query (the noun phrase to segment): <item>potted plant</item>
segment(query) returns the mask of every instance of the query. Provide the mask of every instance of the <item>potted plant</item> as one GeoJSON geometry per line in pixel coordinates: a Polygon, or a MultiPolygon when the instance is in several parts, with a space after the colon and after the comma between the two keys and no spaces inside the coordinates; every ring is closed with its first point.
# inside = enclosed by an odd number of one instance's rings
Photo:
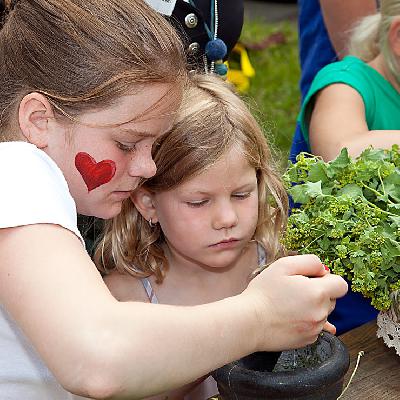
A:
{"type": "Polygon", "coordinates": [[[367,148],[356,160],[349,157],[345,148],[334,161],[326,163],[318,157],[303,153],[299,155],[295,164],[290,163],[285,176],[288,192],[296,203],[300,203],[300,207],[293,210],[290,216],[284,242],[287,248],[302,253],[313,253],[318,255],[324,263],[330,265],[333,272],[347,278],[353,291],[358,292],[371,299],[371,304],[380,311],[378,318],[378,336],[384,338],[386,345],[395,347],[400,356],[400,256],[400,155],[399,146],[395,145],[389,150],[367,148]]]}
{"type": "Polygon", "coordinates": [[[336,400],[342,392],[343,378],[349,367],[349,355],[345,346],[338,338],[324,331],[315,343],[302,349],[290,350],[280,353],[258,352],[226,365],[211,373],[217,382],[220,400],[255,400],[266,399],[273,400],[277,399],[284,400],[336,400]]]}

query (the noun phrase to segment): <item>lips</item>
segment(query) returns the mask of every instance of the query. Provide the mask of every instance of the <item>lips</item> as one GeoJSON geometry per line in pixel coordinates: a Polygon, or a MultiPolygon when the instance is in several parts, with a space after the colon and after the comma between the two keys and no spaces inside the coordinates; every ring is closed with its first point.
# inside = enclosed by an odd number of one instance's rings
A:
{"type": "Polygon", "coordinates": [[[239,239],[233,238],[228,238],[230,239],[225,239],[221,241],[214,244],[210,245],[210,247],[215,247],[219,246],[222,247],[232,245],[239,241],[239,239]]]}

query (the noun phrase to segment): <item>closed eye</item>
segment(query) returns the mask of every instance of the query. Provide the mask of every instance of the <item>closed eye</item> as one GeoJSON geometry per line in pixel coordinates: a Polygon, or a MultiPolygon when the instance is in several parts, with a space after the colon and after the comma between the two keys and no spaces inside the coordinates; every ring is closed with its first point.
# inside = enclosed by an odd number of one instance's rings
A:
{"type": "Polygon", "coordinates": [[[232,196],[233,197],[239,200],[242,200],[247,198],[250,197],[251,193],[252,192],[241,192],[237,193],[233,193],[232,196]]]}
{"type": "Polygon", "coordinates": [[[198,208],[203,206],[207,204],[208,202],[208,200],[202,200],[198,201],[194,201],[186,202],[186,203],[189,207],[198,208]]]}
{"type": "Polygon", "coordinates": [[[119,149],[125,152],[132,152],[136,150],[136,143],[125,144],[117,141],[116,140],[116,144],[119,149]]]}

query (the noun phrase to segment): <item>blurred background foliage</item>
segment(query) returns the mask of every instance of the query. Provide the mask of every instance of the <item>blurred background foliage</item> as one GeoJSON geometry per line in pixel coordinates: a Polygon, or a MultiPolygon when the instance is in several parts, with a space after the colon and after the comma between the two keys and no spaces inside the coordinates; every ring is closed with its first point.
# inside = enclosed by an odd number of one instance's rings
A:
{"type": "MultiPolygon", "coordinates": [[[[282,159],[282,166],[285,167],[295,127],[300,101],[300,93],[298,84],[300,77],[300,70],[298,56],[298,42],[296,21],[287,21],[271,23],[255,19],[250,20],[246,19],[244,24],[240,41],[247,47],[250,61],[255,71],[255,76],[250,79],[250,88],[244,95],[252,111],[263,127],[268,139],[277,152],[277,156],[282,159]]],[[[230,66],[234,68],[239,64],[233,55],[230,61],[230,66]]]]}

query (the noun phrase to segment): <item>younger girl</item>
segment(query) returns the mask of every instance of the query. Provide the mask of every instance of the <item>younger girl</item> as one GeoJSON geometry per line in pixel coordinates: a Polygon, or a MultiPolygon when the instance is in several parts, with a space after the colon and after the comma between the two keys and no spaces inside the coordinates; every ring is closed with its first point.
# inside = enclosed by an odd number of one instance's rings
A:
{"type": "MultiPolygon", "coordinates": [[[[179,305],[196,305],[211,302],[241,293],[257,269],[275,260],[281,253],[279,238],[286,221],[287,198],[263,133],[242,100],[221,79],[208,75],[194,75],[189,84],[175,125],[170,133],[157,142],[153,154],[158,172],[131,195],[132,202],[125,202],[123,212],[108,225],[107,232],[97,251],[97,260],[106,274],[105,281],[113,294],[120,301],[138,301],[179,305]]],[[[180,398],[175,391],[169,398],[180,398]]],[[[203,394],[193,398],[205,399],[203,394]]]]}

